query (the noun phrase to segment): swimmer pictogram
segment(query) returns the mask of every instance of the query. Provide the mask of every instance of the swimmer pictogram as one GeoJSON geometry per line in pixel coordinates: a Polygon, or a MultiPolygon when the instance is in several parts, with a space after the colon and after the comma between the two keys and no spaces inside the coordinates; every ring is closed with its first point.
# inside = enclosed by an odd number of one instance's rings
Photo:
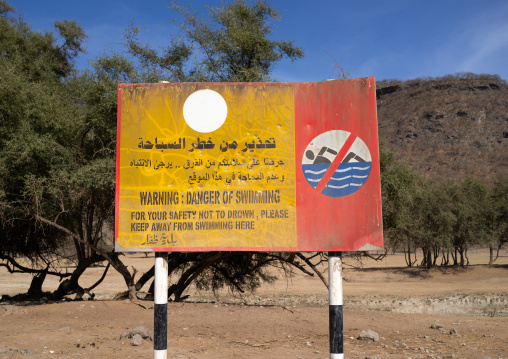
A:
{"type": "Polygon", "coordinates": [[[309,185],[320,193],[330,197],[341,197],[349,195],[357,191],[365,184],[369,177],[372,166],[372,160],[370,152],[364,141],[355,135],[347,131],[339,130],[333,130],[321,134],[314,138],[305,149],[302,161],[302,169],[305,177],[309,185]]]}

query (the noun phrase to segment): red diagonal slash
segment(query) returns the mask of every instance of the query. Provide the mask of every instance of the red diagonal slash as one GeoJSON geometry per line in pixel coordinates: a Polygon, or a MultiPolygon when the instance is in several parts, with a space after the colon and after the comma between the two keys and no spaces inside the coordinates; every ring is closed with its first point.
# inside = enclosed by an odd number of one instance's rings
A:
{"type": "Polygon", "coordinates": [[[329,168],[318,184],[316,190],[320,193],[323,191],[329,181],[340,164],[349,151],[355,140],[356,140],[357,136],[351,133],[344,143],[344,144],[337,155],[334,159],[329,168]]]}

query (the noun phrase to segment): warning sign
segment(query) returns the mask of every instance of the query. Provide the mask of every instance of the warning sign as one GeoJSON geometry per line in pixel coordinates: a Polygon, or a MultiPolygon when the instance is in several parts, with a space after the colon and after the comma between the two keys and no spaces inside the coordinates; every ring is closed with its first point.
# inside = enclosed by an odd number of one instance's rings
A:
{"type": "Polygon", "coordinates": [[[369,247],[378,248],[382,245],[377,134],[374,78],[295,84],[267,83],[251,84],[199,83],[119,85],[117,160],[116,251],[197,251],[222,250],[297,251],[352,250],[369,247]],[[354,207],[364,211],[353,221],[342,217],[354,207]],[[350,125],[360,120],[362,126],[350,125]]]}
{"type": "Polygon", "coordinates": [[[369,149],[363,141],[358,137],[346,131],[336,130],[332,130],[317,136],[308,146],[305,150],[302,166],[305,177],[309,184],[320,193],[333,197],[342,197],[354,193],[366,183],[372,168],[372,161],[369,149]]]}

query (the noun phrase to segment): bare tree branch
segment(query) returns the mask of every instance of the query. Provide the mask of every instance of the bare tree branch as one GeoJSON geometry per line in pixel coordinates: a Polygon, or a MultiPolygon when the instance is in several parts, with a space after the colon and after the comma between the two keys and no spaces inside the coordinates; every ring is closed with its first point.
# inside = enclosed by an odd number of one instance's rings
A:
{"type": "Polygon", "coordinates": [[[339,62],[328,52],[326,51],[324,52],[328,54],[335,64],[331,67],[334,68],[337,74],[338,79],[347,79],[348,77],[348,75],[343,69],[340,65],[339,62]]]}
{"type": "Polygon", "coordinates": [[[112,263],[108,263],[103,273],[103,274],[99,280],[94,284],[90,287],[85,289],[84,290],[89,292],[98,286],[105,278],[109,268],[111,264],[112,263]]]}
{"type": "Polygon", "coordinates": [[[13,258],[7,255],[0,253],[0,258],[9,262],[14,267],[20,269],[18,270],[13,269],[6,263],[0,263],[0,267],[6,267],[10,273],[33,273],[40,274],[44,272],[47,274],[57,276],[61,278],[69,277],[71,274],[67,273],[65,274],[57,272],[42,270],[34,269],[23,266],[20,264],[13,258]]]}
{"type": "Polygon", "coordinates": [[[129,273],[127,268],[122,263],[123,267],[116,261],[109,255],[106,252],[90,243],[89,243],[84,240],[79,236],[66,228],[60,225],[37,214],[30,210],[23,210],[12,206],[4,202],[0,202],[0,206],[14,211],[20,213],[31,216],[36,220],[51,226],[65,233],[80,243],[85,245],[92,249],[101,255],[120,273],[123,275],[126,281],[131,279],[127,277],[125,272],[129,273]]]}
{"type": "MultiPolygon", "coordinates": [[[[309,260],[311,259],[305,257],[302,253],[299,252],[298,251],[297,256],[310,266],[312,269],[318,276],[327,288],[329,287],[328,282],[326,279],[313,263],[309,260]]],[[[317,254],[311,257],[312,258],[313,258],[317,256],[317,254]]],[[[321,263],[321,262],[322,261],[318,262],[321,263]]]]}

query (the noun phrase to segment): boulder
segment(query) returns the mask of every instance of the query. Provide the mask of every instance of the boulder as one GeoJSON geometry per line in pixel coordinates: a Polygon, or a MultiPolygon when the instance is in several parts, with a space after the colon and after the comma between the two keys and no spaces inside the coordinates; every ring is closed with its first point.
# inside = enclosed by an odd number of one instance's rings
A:
{"type": "Polygon", "coordinates": [[[370,341],[375,342],[379,340],[379,334],[376,332],[370,329],[366,330],[364,330],[362,331],[357,339],[359,340],[370,341]]]}

